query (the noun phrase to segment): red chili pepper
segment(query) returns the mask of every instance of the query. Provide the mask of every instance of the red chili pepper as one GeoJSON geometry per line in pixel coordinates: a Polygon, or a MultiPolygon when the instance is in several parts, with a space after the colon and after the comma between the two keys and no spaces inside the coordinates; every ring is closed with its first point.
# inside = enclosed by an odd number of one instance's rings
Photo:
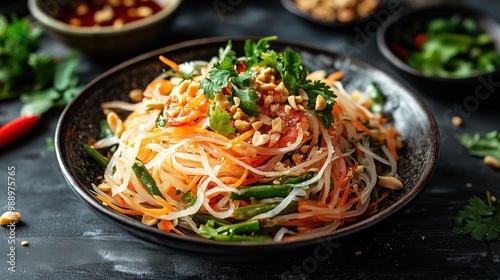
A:
{"type": "Polygon", "coordinates": [[[394,53],[404,60],[406,61],[408,59],[409,55],[408,51],[401,46],[402,45],[395,44],[394,45],[390,45],[392,46],[390,47],[394,53]]]}
{"type": "Polygon", "coordinates": [[[423,44],[425,43],[427,39],[427,35],[425,33],[421,33],[417,35],[416,35],[414,39],[414,44],[417,48],[421,49],[423,44]]]}
{"type": "Polygon", "coordinates": [[[239,73],[243,73],[246,72],[246,66],[245,62],[241,61],[243,62],[240,62],[237,66],[237,70],[239,73]]]}
{"type": "Polygon", "coordinates": [[[4,147],[13,142],[19,139],[28,133],[36,126],[40,119],[41,116],[31,115],[29,116],[22,116],[11,121],[4,125],[0,129],[0,148],[4,147]]]}

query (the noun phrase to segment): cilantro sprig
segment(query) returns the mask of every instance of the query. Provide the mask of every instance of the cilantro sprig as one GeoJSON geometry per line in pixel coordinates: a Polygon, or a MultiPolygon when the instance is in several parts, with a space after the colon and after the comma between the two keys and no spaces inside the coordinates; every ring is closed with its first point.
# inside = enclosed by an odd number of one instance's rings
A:
{"type": "Polygon", "coordinates": [[[458,212],[457,216],[453,219],[454,225],[453,232],[456,234],[469,234],[476,240],[499,240],[500,236],[500,204],[498,201],[492,202],[492,197],[488,190],[486,193],[486,202],[476,196],[472,197],[464,208],[458,212]]]}
{"type": "Polygon", "coordinates": [[[222,135],[226,136],[231,133],[235,132],[235,128],[234,126],[230,124],[231,120],[231,118],[229,114],[225,110],[221,110],[215,103],[210,106],[210,110],[208,115],[209,119],[209,127],[214,131],[222,135]]]}
{"type": "Polygon", "coordinates": [[[483,157],[488,155],[494,157],[500,161],[500,131],[492,131],[482,136],[478,133],[473,135],[465,134],[461,135],[458,139],[460,143],[468,150],[469,154],[474,156],[483,157]]]}
{"type": "Polygon", "coordinates": [[[330,88],[326,84],[319,81],[312,81],[306,78],[310,70],[303,66],[300,54],[291,49],[280,52],[270,49],[270,41],[277,39],[276,35],[263,38],[256,42],[249,40],[245,41],[244,50],[245,56],[238,58],[233,50],[231,41],[229,41],[226,47],[219,50],[219,62],[215,63],[208,76],[201,81],[200,87],[208,98],[213,100],[216,93],[221,92],[225,89],[230,95],[228,98],[231,104],[235,104],[234,97],[240,98],[240,107],[248,116],[258,116],[260,112],[260,107],[256,104],[260,98],[255,89],[249,86],[252,75],[251,66],[265,66],[274,68],[279,72],[285,87],[289,90],[290,94],[299,95],[299,89],[306,92],[310,101],[308,109],[313,111],[316,115],[320,117],[324,126],[329,128],[333,121],[332,110],[335,103],[334,97],[337,97],[330,88]],[[318,96],[322,96],[326,103],[326,107],[319,111],[315,109],[315,104],[318,96]],[[236,65],[242,62],[246,63],[246,71],[243,73],[238,72],[236,65]]]}
{"type": "Polygon", "coordinates": [[[77,72],[80,61],[79,56],[74,53],[62,58],[58,58],[38,53],[40,46],[40,37],[43,30],[32,25],[27,18],[18,18],[14,16],[8,21],[6,17],[0,15],[0,99],[19,98],[25,104],[21,110],[21,115],[40,115],[55,106],[62,107],[68,104],[83,87],[79,84],[77,72]]]}
{"type": "Polygon", "coordinates": [[[249,87],[251,79],[252,72],[238,73],[234,68],[234,59],[226,56],[221,62],[214,64],[213,69],[209,70],[210,78],[204,78],[200,84],[200,88],[204,90],[204,94],[210,99],[214,99],[216,93],[220,92],[229,85],[232,86],[233,94],[229,97],[231,104],[234,104],[234,97],[238,97],[240,100],[240,107],[248,116],[258,116],[260,112],[260,107],[255,103],[260,99],[255,89],[249,87]]]}

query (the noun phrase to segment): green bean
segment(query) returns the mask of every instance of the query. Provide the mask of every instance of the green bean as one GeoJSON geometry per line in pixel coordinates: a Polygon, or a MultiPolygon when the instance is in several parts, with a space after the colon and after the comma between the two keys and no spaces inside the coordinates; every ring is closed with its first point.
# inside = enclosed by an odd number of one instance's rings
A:
{"type": "MultiPolygon", "coordinates": [[[[263,203],[253,204],[248,206],[240,207],[234,210],[233,217],[238,220],[245,219],[249,219],[260,214],[268,212],[272,210],[278,206],[281,202],[276,202],[274,203],[263,203]]],[[[284,210],[279,213],[281,214],[288,213],[294,211],[298,206],[298,202],[292,201],[284,210]]]]}
{"type": "Polygon", "coordinates": [[[382,93],[376,84],[372,82],[367,87],[365,91],[368,95],[373,101],[371,105],[370,110],[375,113],[378,113],[382,112],[382,109],[384,101],[384,97],[382,93]]]}
{"type": "Polygon", "coordinates": [[[250,220],[244,222],[233,224],[226,225],[219,227],[215,229],[217,233],[224,233],[226,232],[232,234],[230,235],[237,234],[252,233],[260,230],[259,220],[250,220]]]}
{"type": "Polygon", "coordinates": [[[215,229],[209,225],[215,220],[210,220],[207,225],[201,224],[199,230],[198,234],[202,237],[209,239],[213,239],[218,241],[237,242],[248,242],[271,241],[272,237],[261,235],[238,235],[244,233],[253,233],[260,230],[259,222],[257,220],[251,221],[247,221],[242,223],[226,225],[215,229]]]}
{"type": "Polygon", "coordinates": [[[292,185],[285,184],[283,185],[258,185],[245,187],[239,189],[243,192],[240,194],[233,192],[230,195],[230,199],[239,200],[246,200],[255,199],[259,200],[267,198],[280,197],[285,197],[292,191],[293,187],[292,185]]]}
{"type": "Polygon", "coordinates": [[[267,198],[281,197],[285,197],[293,190],[294,184],[307,180],[313,177],[314,173],[309,172],[304,175],[299,177],[291,177],[285,176],[275,180],[280,184],[261,185],[257,185],[238,188],[242,192],[238,194],[234,192],[230,194],[230,199],[239,200],[247,200],[254,199],[259,200],[267,198]]]}
{"type": "Polygon", "coordinates": [[[86,144],[84,144],[84,151],[97,163],[104,168],[106,168],[109,163],[110,160],[99,152],[94,148],[86,144]]]}
{"type": "Polygon", "coordinates": [[[159,190],[156,183],[154,179],[147,169],[139,159],[137,159],[132,167],[132,169],[139,180],[149,193],[150,194],[154,196],[159,196],[163,198],[164,198],[160,191],[159,190]]]}
{"type": "MultiPolygon", "coordinates": [[[[132,167],[132,169],[137,177],[141,183],[151,195],[155,196],[159,196],[164,198],[158,188],[154,179],[146,168],[140,160],[137,159],[132,167]]],[[[90,156],[100,165],[105,168],[106,168],[109,163],[109,159],[100,153],[94,148],[86,144],[85,143],[84,148],[85,152],[90,156]]]]}
{"type": "Polygon", "coordinates": [[[207,222],[212,221],[214,221],[214,225],[215,227],[219,227],[227,225],[230,225],[230,223],[222,219],[214,217],[212,215],[200,213],[197,213],[192,215],[192,219],[199,224],[207,224],[207,222]]]}
{"type": "Polygon", "coordinates": [[[218,241],[231,242],[259,242],[272,241],[272,239],[270,236],[260,235],[247,236],[245,235],[227,235],[219,234],[215,236],[214,235],[213,239],[218,241]]]}

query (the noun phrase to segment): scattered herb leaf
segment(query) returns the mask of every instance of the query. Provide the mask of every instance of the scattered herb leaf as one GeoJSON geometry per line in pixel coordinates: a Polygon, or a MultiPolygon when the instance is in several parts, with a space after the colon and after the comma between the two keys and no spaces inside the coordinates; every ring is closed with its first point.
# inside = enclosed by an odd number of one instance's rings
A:
{"type": "Polygon", "coordinates": [[[210,107],[210,111],[208,115],[209,119],[209,127],[214,131],[222,135],[226,136],[231,133],[235,133],[235,128],[234,126],[230,124],[231,120],[231,116],[225,110],[221,110],[216,104],[212,104],[210,107]]]}
{"type": "Polygon", "coordinates": [[[456,234],[469,234],[476,240],[499,240],[500,234],[500,204],[497,200],[493,203],[489,192],[487,190],[486,195],[486,202],[476,196],[472,197],[464,208],[458,212],[457,216],[453,219],[454,225],[453,232],[456,234]]]}
{"type": "Polygon", "coordinates": [[[473,135],[465,134],[459,136],[458,140],[464,147],[468,149],[469,154],[480,157],[484,157],[489,155],[495,158],[500,161],[500,133],[497,131],[492,131],[482,136],[478,133],[473,135]]]}

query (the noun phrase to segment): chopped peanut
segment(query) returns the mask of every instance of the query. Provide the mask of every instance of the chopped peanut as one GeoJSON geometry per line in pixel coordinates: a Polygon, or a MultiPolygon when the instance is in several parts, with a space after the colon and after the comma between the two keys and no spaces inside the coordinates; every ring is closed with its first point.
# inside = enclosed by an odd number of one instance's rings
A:
{"type": "Polygon", "coordinates": [[[152,8],[145,6],[141,6],[136,9],[137,16],[142,17],[146,17],[150,16],[155,12],[152,9],[152,8]]]}
{"type": "Polygon", "coordinates": [[[79,4],[76,8],[75,12],[76,12],[77,15],[81,16],[87,14],[89,11],[89,6],[85,4],[79,4]]]}
{"type": "Polygon", "coordinates": [[[488,155],[484,157],[484,163],[489,166],[494,168],[499,169],[500,167],[500,161],[495,158],[495,157],[488,155]]]}
{"type": "Polygon", "coordinates": [[[80,19],[78,18],[72,18],[69,20],[69,24],[73,26],[81,26],[82,23],[80,19]]]}
{"type": "Polygon", "coordinates": [[[122,18],[117,18],[119,19],[115,19],[113,22],[113,26],[115,29],[119,29],[123,27],[125,22],[122,18]]]}
{"type": "Polygon", "coordinates": [[[110,128],[113,133],[118,137],[120,137],[123,132],[125,128],[123,122],[115,112],[112,112],[107,115],[107,121],[110,128]]]}
{"type": "Polygon", "coordinates": [[[458,116],[454,116],[452,119],[452,124],[456,127],[460,127],[462,124],[462,119],[458,116]]]}
{"type": "Polygon", "coordinates": [[[143,98],[143,90],[139,89],[134,89],[129,92],[129,98],[132,102],[136,103],[141,101],[143,98]]]}
{"type": "Polygon", "coordinates": [[[98,189],[104,192],[106,192],[110,190],[111,188],[108,184],[104,183],[102,183],[98,185],[98,189]]]}
{"type": "Polygon", "coordinates": [[[17,222],[21,221],[21,214],[18,212],[8,211],[4,213],[3,213],[0,218],[0,225],[8,225],[13,223],[14,224],[19,223],[17,222]]]}
{"type": "Polygon", "coordinates": [[[272,120],[272,124],[271,133],[279,133],[283,132],[284,127],[285,125],[283,120],[279,117],[276,118],[272,120]]]}
{"type": "Polygon", "coordinates": [[[268,116],[266,115],[261,113],[260,115],[259,113],[259,120],[263,122],[261,123],[268,125],[272,125],[272,119],[268,116]]]}
{"type": "Polygon", "coordinates": [[[247,131],[251,128],[251,124],[249,122],[241,120],[236,120],[234,123],[235,128],[239,131],[247,131]]]}
{"type": "Polygon", "coordinates": [[[267,95],[264,100],[264,108],[268,108],[274,101],[274,97],[271,95],[267,95]]]}
{"type": "Polygon", "coordinates": [[[144,214],[141,220],[142,223],[149,226],[153,226],[157,224],[159,221],[160,220],[147,214],[144,214]]]}
{"type": "Polygon", "coordinates": [[[307,92],[306,92],[302,89],[298,89],[297,91],[299,95],[302,99],[304,101],[309,101],[309,96],[308,98],[307,92]]]}
{"type": "Polygon", "coordinates": [[[380,186],[385,187],[391,189],[397,190],[403,188],[403,186],[402,182],[398,179],[394,177],[388,176],[378,176],[379,180],[379,182],[378,182],[380,186]]]}
{"type": "Polygon", "coordinates": [[[269,141],[270,137],[268,134],[262,134],[261,132],[257,131],[256,131],[253,136],[252,140],[252,144],[255,146],[261,146],[265,144],[269,141]]]}
{"type": "Polygon", "coordinates": [[[365,167],[362,165],[358,165],[355,171],[356,173],[360,173],[363,172],[365,167]]]}
{"type": "Polygon", "coordinates": [[[320,111],[326,108],[326,102],[324,98],[320,95],[318,95],[316,101],[315,106],[315,110],[320,111]]]}
{"type": "Polygon", "coordinates": [[[236,97],[234,97],[233,100],[236,106],[240,106],[241,102],[240,98],[236,97]]]}
{"type": "Polygon", "coordinates": [[[292,96],[288,96],[288,102],[293,109],[297,111],[298,111],[298,108],[296,102],[295,96],[291,95],[292,96]]]}
{"type": "Polygon", "coordinates": [[[106,22],[111,20],[114,16],[114,12],[112,7],[108,5],[105,5],[102,10],[96,11],[94,15],[94,21],[99,24],[100,23],[106,22]]]}
{"type": "Polygon", "coordinates": [[[252,126],[256,131],[260,129],[264,124],[263,122],[259,120],[260,121],[256,121],[251,124],[252,126]]]}

